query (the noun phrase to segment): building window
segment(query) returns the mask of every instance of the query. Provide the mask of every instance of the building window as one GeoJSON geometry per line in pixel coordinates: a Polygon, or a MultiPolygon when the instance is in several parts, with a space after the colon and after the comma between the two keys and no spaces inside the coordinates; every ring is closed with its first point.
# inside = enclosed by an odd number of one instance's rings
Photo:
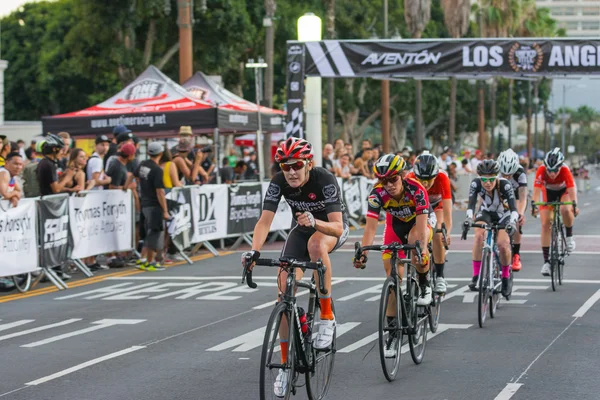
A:
{"type": "Polygon", "coordinates": [[[600,7],[583,7],[582,10],[582,15],[585,16],[600,16],[600,7]]]}
{"type": "Polygon", "coordinates": [[[576,15],[576,10],[572,7],[557,7],[549,9],[551,10],[551,15],[554,16],[572,16],[576,15]]]}
{"type": "Polygon", "coordinates": [[[600,21],[583,21],[582,24],[582,30],[600,30],[600,21]]]}
{"type": "Polygon", "coordinates": [[[580,24],[576,21],[570,21],[566,23],[566,29],[569,30],[577,30],[578,28],[578,24],[580,24]]]}

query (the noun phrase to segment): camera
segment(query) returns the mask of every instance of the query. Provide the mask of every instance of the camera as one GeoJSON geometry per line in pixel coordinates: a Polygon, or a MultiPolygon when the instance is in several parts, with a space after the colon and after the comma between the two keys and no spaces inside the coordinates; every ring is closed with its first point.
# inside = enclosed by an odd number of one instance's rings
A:
{"type": "Polygon", "coordinates": [[[211,147],[210,146],[206,146],[208,147],[205,147],[201,149],[200,150],[201,153],[211,153],[213,151],[211,147]]]}

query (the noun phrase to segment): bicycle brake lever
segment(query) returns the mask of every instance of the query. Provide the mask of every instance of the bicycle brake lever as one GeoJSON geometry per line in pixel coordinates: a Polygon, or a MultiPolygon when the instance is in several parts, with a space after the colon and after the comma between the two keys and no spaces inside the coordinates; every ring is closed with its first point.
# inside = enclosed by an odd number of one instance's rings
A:
{"type": "Polygon", "coordinates": [[[252,271],[248,269],[248,266],[246,265],[243,272],[242,276],[242,280],[241,284],[246,283],[249,288],[255,289],[257,288],[257,284],[253,282],[252,275],[252,271]]]}
{"type": "Polygon", "coordinates": [[[319,288],[320,292],[324,295],[328,295],[328,291],[325,287],[324,276],[326,270],[326,266],[321,264],[321,266],[317,268],[317,272],[319,279],[319,288]]]}

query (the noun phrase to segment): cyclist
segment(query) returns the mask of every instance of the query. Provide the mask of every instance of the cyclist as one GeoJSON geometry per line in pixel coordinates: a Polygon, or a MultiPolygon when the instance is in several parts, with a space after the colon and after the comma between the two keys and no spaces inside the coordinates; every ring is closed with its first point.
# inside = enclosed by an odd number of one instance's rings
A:
{"type": "Polygon", "coordinates": [[[520,244],[522,231],[525,221],[525,212],[527,204],[527,198],[528,192],[526,170],[520,165],[518,155],[512,149],[508,149],[500,154],[497,161],[499,166],[500,172],[499,177],[509,180],[512,185],[516,200],[517,210],[519,214],[518,228],[512,238],[512,267],[515,272],[520,271],[522,267],[520,256],[520,244]]]}
{"type": "MultiPolygon", "coordinates": [[[[275,160],[280,166],[282,171],[278,173],[272,178],[264,200],[262,213],[254,231],[252,250],[242,255],[243,264],[251,260],[255,262],[260,256],[260,250],[264,244],[282,195],[291,207],[295,222],[282,249],[282,257],[289,257],[299,260],[322,261],[327,268],[325,275],[325,286],[327,294],[320,294],[320,319],[319,330],[314,341],[314,348],[322,350],[330,348],[334,335],[336,322],[331,303],[331,286],[332,270],[329,254],[341,246],[346,241],[349,231],[346,210],[336,178],[326,169],[313,166],[312,144],[303,139],[290,137],[277,149],[275,160]]],[[[284,395],[288,380],[289,371],[280,369],[274,388],[275,395],[280,398],[284,395]]],[[[287,360],[287,332],[280,332],[282,364],[287,360]]],[[[287,272],[280,270],[278,276],[279,296],[286,286],[287,272]]],[[[303,271],[297,271],[297,279],[302,279],[303,271]]],[[[314,273],[315,278],[318,284],[318,275],[314,273]]]]}
{"type": "MultiPolygon", "coordinates": [[[[438,159],[427,151],[425,151],[417,157],[413,166],[413,171],[406,176],[418,180],[427,191],[430,203],[434,211],[437,221],[436,228],[440,230],[442,222],[446,224],[447,234],[446,238],[447,242],[446,244],[450,246],[450,234],[452,227],[452,195],[449,177],[443,172],[440,173],[438,159]]],[[[441,232],[434,235],[433,242],[433,256],[437,277],[434,290],[438,293],[445,293],[447,286],[444,276],[444,269],[446,253],[441,232]]]]}
{"type": "MultiPolygon", "coordinates": [[[[384,230],[384,245],[396,242],[403,243],[414,243],[418,239],[422,245],[422,265],[418,265],[413,254],[413,263],[417,266],[420,288],[420,295],[417,301],[418,306],[428,306],[432,300],[432,294],[428,279],[429,259],[427,244],[430,240],[433,232],[428,224],[435,226],[434,222],[428,222],[428,217],[436,216],[431,211],[427,191],[419,182],[411,178],[401,178],[402,172],[406,167],[406,163],[400,155],[386,154],[380,158],[373,167],[374,174],[379,180],[372,190],[368,198],[368,208],[365,231],[362,240],[362,246],[372,245],[376,233],[379,215],[382,209],[386,211],[386,222],[384,230]]],[[[387,277],[391,272],[391,251],[385,251],[382,255],[383,262],[387,277]]],[[[394,337],[389,343],[385,352],[385,358],[392,358],[396,356],[394,352],[396,338],[394,337]]],[[[363,269],[367,261],[367,252],[364,252],[360,259],[353,259],[354,267],[363,269]]],[[[387,312],[390,326],[394,324],[392,320],[395,313],[395,301],[390,301],[387,312]]],[[[401,280],[404,273],[404,266],[399,266],[398,271],[401,280]]],[[[403,252],[400,257],[405,258],[403,252]]]]}
{"type": "MultiPolygon", "coordinates": [[[[516,206],[514,191],[510,182],[503,178],[498,178],[499,168],[498,163],[493,160],[483,160],[477,167],[477,172],[479,176],[472,181],[470,186],[466,226],[471,224],[474,216],[474,211],[478,198],[482,200],[480,208],[475,217],[475,222],[483,222],[488,225],[496,223],[506,229],[498,231],[497,242],[502,270],[502,296],[509,297],[509,285],[511,254],[509,235],[514,233],[519,217],[516,206]]],[[[472,252],[473,268],[473,274],[472,283],[468,286],[472,291],[476,291],[481,265],[481,259],[485,230],[480,228],[475,228],[475,239],[472,252]]]]}
{"type": "MultiPolygon", "coordinates": [[[[564,157],[559,148],[554,148],[552,151],[548,152],[542,165],[537,169],[534,185],[532,204],[532,215],[537,215],[538,209],[533,203],[539,200],[541,192],[544,202],[572,202],[572,207],[561,206],[560,210],[566,230],[566,240],[567,250],[570,252],[574,251],[576,246],[573,234],[574,217],[578,215],[579,211],[577,207],[577,190],[570,170],[564,163],[564,157]]],[[[549,251],[550,245],[551,221],[550,210],[548,206],[541,206],[539,212],[541,219],[542,226],[541,235],[541,242],[544,260],[543,266],[541,270],[542,275],[546,276],[550,276],[549,251]]]]}

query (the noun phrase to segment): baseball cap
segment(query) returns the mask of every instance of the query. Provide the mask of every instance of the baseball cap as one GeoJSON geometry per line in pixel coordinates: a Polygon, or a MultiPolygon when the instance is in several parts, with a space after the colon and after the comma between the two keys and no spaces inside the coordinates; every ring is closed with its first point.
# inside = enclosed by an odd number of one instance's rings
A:
{"type": "Polygon", "coordinates": [[[116,139],[117,139],[117,144],[123,143],[124,142],[128,140],[133,140],[134,136],[133,134],[129,132],[130,133],[123,132],[118,135],[116,139]]]}
{"type": "Polygon", "coordinates": [[[119,152],[122,156],[128,157],[135,154],[136,152],[135,146],[134,145],[130,143],[125,143],[121,148],[119,152]]]}
{"type": "Polygon", "coordinates": [[[476,149],[474,154],[478,156],[482,154],[482,152],[478,149],[476,149]]]}
{"type": "Polygon", "coordinates": [[[163,152],[164,152],[164,146],[159,142],[153,142],[148,145],[148,149],[147,151],[149,155],[154,156],[158,155],[163,152]]]}
{"type": "Polygon", "coordinates": [[[112,141],[105,135],[98,135],[95,140],[96,145],[97,144],[102,143],[109,143],[112,141]]]}
{"type": "Polygon", "coordinates": [[[123,133],[131,133],[132,131],[125,126],[123,125],[118,125],[113,128],[113,135],[116,137],[123,133]]]}

